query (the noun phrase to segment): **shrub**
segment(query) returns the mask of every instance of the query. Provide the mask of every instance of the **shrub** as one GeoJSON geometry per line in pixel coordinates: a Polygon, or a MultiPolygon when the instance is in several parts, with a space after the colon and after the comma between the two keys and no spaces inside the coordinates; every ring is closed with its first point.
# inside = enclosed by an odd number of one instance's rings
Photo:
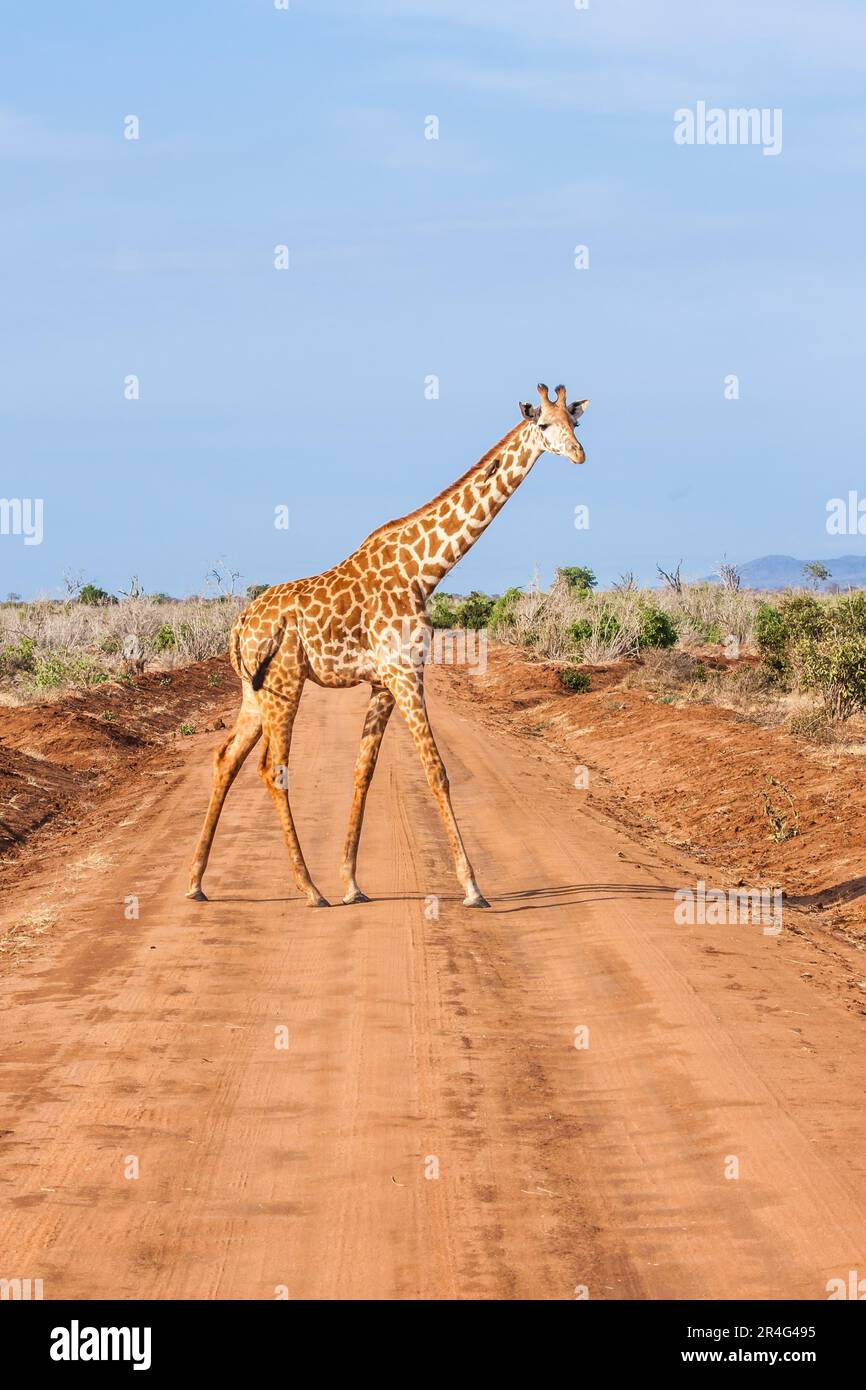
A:
{"type": "Polygon", "coordinates": [[[779,656],[783,654],[787,638],[787,630],[785,620],[779,608],[771,603],[763,603],[757,610],[754,621],[755,642],[762,653],[779,656]]]}
{"type": "Polygon", "coordinates": [[[772,692],[777,685],[772,672],[762,665],[745,664],[735,668],[725,678],[726,687],[742,698],[763,697],[772,692]]]}
{"type": "Polygon", "coordinates": [[[489,627],[493,632],[506,626],[510,621],[515,604],[521,599],[522,593],[520,589],[515,587],[510,587],[494,601],[489,618],[489,627]]]}
{"type": "Polygon", "coordinates": [[[603,608],[595,615],[595,623],[589,618],[582,618],[569,626],[567,631],[577,650],[582,653],[585,644],[594,637],[599,644],[613,644],[621,630],[621,625],[615,614],[603,608]]]}
{"type": "Polygon", "coordinates": [[[800,683],[804,689],[813,689],[819,693],[830,716],[840,720],[847,719],[856,711],[866,707],[866,636],[842,637],[831,636],[818,641],[803,639],[796,645],[796,656],[799,668],[800,683]]]}
{"type": "Polygon", "coordinates": [[[770,775],[765,775],[765,784],[762,793],[764,812],[769,823],[771,838],[779,844],[799,835],[799,815],[790,791],[780,780],[770,775]]]}
{"type": "Polygon", "coordinates": [[[30,680],[35,688],[43,690],[55,689],[65,686],[88,688],[106,682],[109,678],[108,673],[87,657],[60,651],[37,656],[34,660],[30,680]]]}
{"type": "Polygon", "coordinates": [[[5,672],[14,673],[19,671],[24,672],[32,671],[35,654],[35,643],[33,639],[22,634],[16,642],[0,649],[0,668],[5,672]]]}
{"type": "Polygon", "coordinates": [[[788,722],[788,731],[792,734],[817,744],[828,745],[836,742],[838,737],[836,725],[829,715],[826,709],[805,711],[793,715],[788,722]]]}
{"type": "Polygon", "coordinates": [[[562,685],[567,689],[579,693],[587,693],[591,687],[591,678],[590,673],[582,670],[576,666],[570,666],[559,672],[562,685]]]}
{"type": "Polygon", "coordinates": [[[668,612],[652,604],[645,604],[640,611],[639,647],[663,648],[674,646],[677,640],[676,626],[668,612]]]}
{"type": "Polygon", "coordinates": [[[176,637],[172,627],[169,623],[165,622],[159,626],[153,638],[153,645],[155,652],[160,653],[171,650],[174,650],[177,644],[176,637]]]}
{"type": "Polygon", "coordinates": [[[825,608],[830,624],[835,630],[851,635],[866,635],[866,592],[858,590],[836,598],[825,608]]]}
{"type": "Polygon", "coordinates": [[[78,602],[88,606],[103,606],[117,604],[117,598],[98,586],[88,583],[81,588],[78,597],[78,602]]]}
{"type": "Polygon", "coordinates": [[[494,605],[493,599],[486,595],[477,591],[472,591],[457,607],[455,615],[455,625],[460,628],[479,629],[487,627],[494,605]]]}
{"type": "Polygon", "coordinates": [[[592,635],[592,622],[587,618],[581,618],[567,628],[567,633],[578,651],[582,653],[583,647],[585,643],[592,635]]]}
{"type": "Polygon", "coordinates": [[[562,579],[570,590],[586,592],[595,588],[598,582],[592,569],[582,566],[557,567],[556,575],[562,579]]]}
{"type": "Polygon", "coordinates": [[[805,638],[811,639],[820,637],[826,629],[828,608],[811,595],[792,595],[783,599],[780,610],[784,625],[787,643],[796,642],[805,638]]]}
{"type": "Polygon", "coordinates": [[[445,593],[433,595],[428,604],[427,613],[433,627],[445,629],[457,626],[455,609],[451,597],[445,593]]]}

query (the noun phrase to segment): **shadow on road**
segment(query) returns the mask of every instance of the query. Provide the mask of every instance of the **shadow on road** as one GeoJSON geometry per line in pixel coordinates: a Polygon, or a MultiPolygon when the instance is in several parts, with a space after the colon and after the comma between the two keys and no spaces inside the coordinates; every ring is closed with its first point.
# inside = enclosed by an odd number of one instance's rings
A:
{"type": "MultiPolygon", "coordinates": [[[[559,908],[626,897],[632,899],[670,897],[680,885],[659,885],[643,883],[592,883],[539,886],[492,896],[490,900],[491,910],[497,914],[559,908]]],[[[233,896],[211,896],[210,901],[215,904],[236,903],[276,904],[281,903],[304,903],[301,895],[262,897],[233,896]]],[[[369,895],[369,902],[415,902],[423,904],[432,896],[419,893],[382,893],[369,895]]],[[[462,897],[459,893],[440,894],[435,895],[441,904],[462,905],[462,897]]],[[[866,893],[866,878],[860,881],[866,893]]],[[[330,906],[344,906],[337,900],[330,906]]],[[[355,904],[361,911],[365,904],[355,904]]]]}

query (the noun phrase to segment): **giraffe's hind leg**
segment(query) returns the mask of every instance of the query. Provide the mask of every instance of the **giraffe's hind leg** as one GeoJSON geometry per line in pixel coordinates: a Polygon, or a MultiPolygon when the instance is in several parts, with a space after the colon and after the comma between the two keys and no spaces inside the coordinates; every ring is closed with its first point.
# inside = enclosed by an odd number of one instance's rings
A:
{"type": "Polygon", "coordinates": [[[232,732],[215,753],[212,791],[204,823],[191,865],[189,886],[186,896],[199,901],[207,901],[201,886],[219,818],[227,793],[244,761],[260,737],[262,730],[262,719],[258,704],[248,684],[244,683],[242,704],[232,732]]]}
{"type": "Polygon", "coordinates": [[[296,886],[306,897],[312,907],[330,906],[312,881],[304,859],[294,823],[289,797],[289,761],[293,726],[305,678],[301,673],[290,680],[283,678],[278,691],[267,689],[263,700],[264,718],[264,736],[260,759],[259,770],[275,805],[289,854],[296,886]]]}
{"type": "Polygon", "coordinates": [[[341,872],[344,890],[343,902],[347,904],[368,901],[356,882],[356,870],[358,847],[361,833],[366,797],[375,768],[383,736],[395,703],[393,694],[387,688],[374,688],[367,712],[354,774],[354,789],[341,872]]]}

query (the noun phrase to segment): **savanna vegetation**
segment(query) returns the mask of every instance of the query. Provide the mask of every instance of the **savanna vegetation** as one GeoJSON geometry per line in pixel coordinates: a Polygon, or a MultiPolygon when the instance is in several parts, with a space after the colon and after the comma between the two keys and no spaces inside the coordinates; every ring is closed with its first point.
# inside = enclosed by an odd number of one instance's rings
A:
{"type": "Polygon", "coordinates": [[[0,688],[8,699],[25,699],[63,689],[92,687],[110,680],[130,680],[146,669],[179,667],[225,652],[231,627],[246,600],[238,597],[192,598],[175,602],[162,595],[119,598],[85,585],[80,595],[65,601],[39,600],[31,602],[11,601],[0,605],[0,688]]]}
{"type": "MultiPolygon", "coordinates": [[[[549,590],[535,584],[493,596],[476,591],[464,596],[436,593],[428,610],[434,628],[486,629],[495,639],[521,647],[531,659],[556,667],[564,687],[577,693],[592,689],[592,669],[623,663],[623,685],[651,685],[660,701],[714,701],[741,709],[753,718],[788,720],[793,731],[818,741],[831,741],[839,727],[866,707],[866,591],[832,594],[801,589],[772,594],[740,589],[736,584],[683,583],[676,571],[660,588],[639,588],[629,575],[610,590],[599,591],[595,574],[585,566],[559,568],[549,590]]],[[[243,595],[228,593],[174,600],[164,594],[144,595],[138,589],[114,595],[89,582],[65,600],[8,601],[0,605],[0,688],[7,700],[37,698],[57,690],[132,679],[146,669],[179,667],[225,652],[231,627],[243,606],[266,586],[253,584],[243,595]]]]}
{"type": "Polygon", "coordinates": [[[558,668],[564,688],[578,692],[592,689],[592,668],[624,662],[623,685],[650,685],[663,703],[681,700],[722,703],[762,722],[787,723],[792,731],[819,742],[833,742],[841,724],[866,708],[866,591],[829,595],[801,589],[769,594],[728,584],[682,583],[676,573],[658,589],[639,588],[629,576],[611,590],[599,592],[593,572],[583,567],[560,568],[550,589],[511,590],[496,598],[475,592],[460,600],[439,594],[430,606],[433,622],[442,626],[485,626],[497,639],[523,647],[532,658],[558,668]]]}

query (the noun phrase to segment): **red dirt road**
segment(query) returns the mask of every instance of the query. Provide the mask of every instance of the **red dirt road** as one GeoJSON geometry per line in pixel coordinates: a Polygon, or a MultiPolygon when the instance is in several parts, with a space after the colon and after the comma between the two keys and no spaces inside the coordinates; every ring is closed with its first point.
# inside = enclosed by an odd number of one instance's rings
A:
{"type": "MultiPolygon", "coordinates": [[[[185,902],[186,869],[208,793],[213,734],[183,740],[180,763],[130,812],[75,866],[59,857],[3,908],[1,927],[45,906],[60,914],[50,932],[0,967],[0,1185],[3,1278],[43,1278],[45,1298],[272,1298],[283,1287],[289,1298],[572,1298],[582,1285],[592,1298],[825,1298],[828,1279],[866,1272],[866,1057],[862,1019],[835,986],[833,958],[798,925],[767,938],[758,926],[675,926],[671,892],[700,873],[667,850],[637,844],[583,801],[565,759],[535,742],[492,731],[450,697],[444,673],[432,673],[431,715],[489,912],[464,910],[449,868],[444,838],[405,729],[393,719],[370,796],[358,876],[372,903],[314,911],[296,896],[274,814],[251,758],[228,799],[206,883],[210,904],[185,902]],[[439,921],[424,916],[427,895],[440,895],[439,921]],[[124,899],[139,896],[140,920],[125,919],[124,899]],[[589,1048],[573,1046],[579,1026],[589,1028],[589,1048]]],[[[294,735],[292,801],[314,879],[333,899],[366,692],[326,694],[308,685],[294,735]]]]}

